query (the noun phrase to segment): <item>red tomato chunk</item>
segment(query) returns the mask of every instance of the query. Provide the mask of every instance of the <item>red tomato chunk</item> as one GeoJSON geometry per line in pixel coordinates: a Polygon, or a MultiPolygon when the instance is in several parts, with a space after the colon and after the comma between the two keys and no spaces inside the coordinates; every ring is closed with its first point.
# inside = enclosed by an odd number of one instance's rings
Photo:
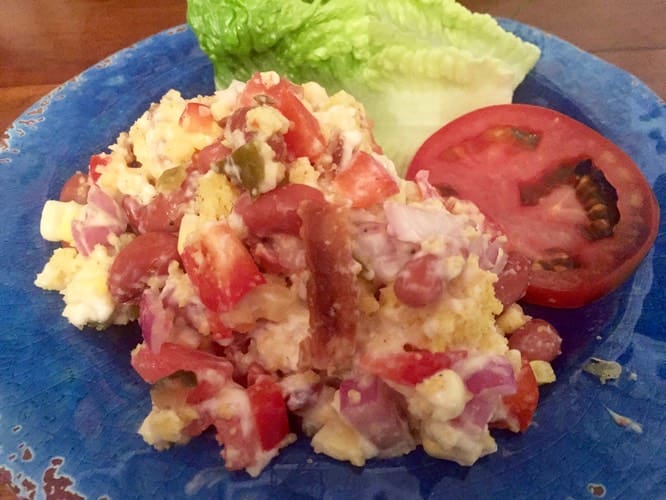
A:
{"type": "Polygon", "coordinates": [[[225,223],[217,223],[205,229],[194,242],[187,245],[183,251],[182,260],[186,271],[193,283],[204,305],[216,312],[222,312],[230,310],[247,292],[256,286],[265,283],[265,279],[259,270],[251,255],[242,242],[225,223]]]}

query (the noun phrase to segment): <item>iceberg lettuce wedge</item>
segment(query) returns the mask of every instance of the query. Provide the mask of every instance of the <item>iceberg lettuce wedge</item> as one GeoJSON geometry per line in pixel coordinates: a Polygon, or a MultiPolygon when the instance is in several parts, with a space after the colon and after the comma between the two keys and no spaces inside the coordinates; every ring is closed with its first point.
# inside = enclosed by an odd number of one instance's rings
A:
{"type": "Polygon", "coordinates": [[[275,70],[297,83],[316,81],[325,87],[329,93],[344,89],[362,102],[375,125],[375,134],[379,143],[402,173],[419,145],[433,132],[450,120],[466,112],[486,105],[510,102],[515,88],[537,61],[540,53],[538,48],[505,31],[489,15],[473,13],[452,0],[188,0],[187,19],[201,46],[213,62],[217,87],[226,87],[232,79],[246,80],[256,71],[275,70]]]}

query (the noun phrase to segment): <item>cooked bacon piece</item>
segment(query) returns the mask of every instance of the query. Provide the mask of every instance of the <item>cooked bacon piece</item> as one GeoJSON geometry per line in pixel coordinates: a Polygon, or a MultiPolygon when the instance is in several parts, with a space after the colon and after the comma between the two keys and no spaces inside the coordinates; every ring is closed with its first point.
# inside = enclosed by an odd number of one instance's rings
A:
{"type": "Polygon", "coordinates": [[[305,260],[311,275],[307,283],[308,303],[310,318],[312,363],[315,368],[342,371],[350,368],[355,346],[356,325],[358,316],[358,290],[355,276],[352,270],[353,262],[347,217],[342,208],[322,201],[308,200],[301,204],[299,211],[302,222],[301,234],[305,244],[305,260]]]}

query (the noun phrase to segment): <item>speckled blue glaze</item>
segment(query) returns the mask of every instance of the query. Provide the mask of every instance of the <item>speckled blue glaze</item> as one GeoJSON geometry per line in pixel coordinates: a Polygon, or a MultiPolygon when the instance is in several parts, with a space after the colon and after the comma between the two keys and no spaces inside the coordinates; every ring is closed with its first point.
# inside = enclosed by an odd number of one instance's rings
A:
{"type": "MultiPolygon", "coordinates": [[[[61,184],[77,169],[85,169],[90,155],[105,148],[154,101],[170,88],[180,89],[186,97],[213,91],[212,68],[184,25],[159,34],[118,53],[61,86],[24,113],[0,140],[0,184],[3,193],[0,209],[0,260],[6,268],[0,277],[0,483],[11,480],[26,496],[33,487],[37,498],[45,498],[44,477],[57,498],[189,498],[449,498],[538,498],[543,499],[592,498],[591,485],[602,485],[606,498],[664,498],[666,466],[666,232],[663,220],[655,247],[632,278],[613,294],[585,308],[569,311],[529,310],[552,321],[564,336],[565,354],[555,364],[559,382],[542,390],[542,399],[529,432],[518,436],[496,432],[499,451],[468,468],[430,458],[418,451],[397,460],[371,461],[362,470],[315,454],[304,439],[284,451],[258,479],[224,471],[213,436],[205,435],[186,446],[159,453],[147,446],[135,432],[150,406],[147,387],[131,372],[128,353],[140,338],[135,327],[119,328],[104,332],[73,329],[61,316],[61,296],[36,289],[32,282],[53,249],[38,236],[39,215],[45,199],[57,197],[61,184]],[[580,369],[590,356],[616,360],[624,366],[621,379],[604,385],[580,369]],[[606,409],[631,417],[643,426],[643,434],[615,425],[606,409]]],[[[543,57],[516,92],[516,101],[546,105],[580,119],[617,143],[634,158],[655,190],[663,213],[666,196],[666,105],[634,77],[550,35],[510,20],[502,20],[503,26],[542,48],[543,57]]]]}

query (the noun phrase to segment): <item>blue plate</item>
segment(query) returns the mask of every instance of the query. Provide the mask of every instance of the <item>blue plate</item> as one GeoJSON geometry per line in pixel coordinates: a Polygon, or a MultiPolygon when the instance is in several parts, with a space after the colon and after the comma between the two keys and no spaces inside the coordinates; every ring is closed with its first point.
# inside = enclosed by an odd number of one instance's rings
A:
{"type": "MultiPolygon", "coordinates": [[[[565,353],[555,364],[559,382],[545,388],[532,426],[525,435],[496,434],[500,451],[467,468],[430,458],[419,450],[398,460],[372,461],[361,469],[315,454],[303,438],[283,452],[258,479],[225,471],[212,435],[203,435],[186,446],[156,453],[135,432],[149,409],[148,387],[129,368],[129,351],[140,339],[136,327],[80,332],[59,315],[63,306],[60,295],[35,289],[32,282],[54,248],[40,239],[38,225],[43,201],[57,197],[63,183],[76,169],[85,169],[90,154],[106,149],[147,107],[170,88],[180,89],[186,97],[213,92],[212,68],[189,30],[183,25],[159,34],[108,58],[52,92],[24,113],[0,141],[0,183],[2,187],[0,260],[7,268],[0,277],[0,484],[11,483],[24,496],[59,498],[171,498],[196,497],[291,498],[588,498],[605,494],[606,498],[657,498],[666,496],[666,380],[666,232],[663,221],[655,246],[632,278],[613,294],[583,309],[568,311],[531,310],[551,320],[564,336],[565,353]],[[618,361],[624,369],[619,380],[604,385],[581,369],[591,356],[618,361]],[[642,433],[615,424],[608,409],[629,417],[642,425],[642,433]]],[[[583,121],[620,145],[635,159],[656,192],[663,214],[666,201],[666,105],[636,78],[552,36],[519,23],[503,20],[503,26],[542,48],[543,57],[516,92],[516,100],[553,107],[583,121]]]]}

